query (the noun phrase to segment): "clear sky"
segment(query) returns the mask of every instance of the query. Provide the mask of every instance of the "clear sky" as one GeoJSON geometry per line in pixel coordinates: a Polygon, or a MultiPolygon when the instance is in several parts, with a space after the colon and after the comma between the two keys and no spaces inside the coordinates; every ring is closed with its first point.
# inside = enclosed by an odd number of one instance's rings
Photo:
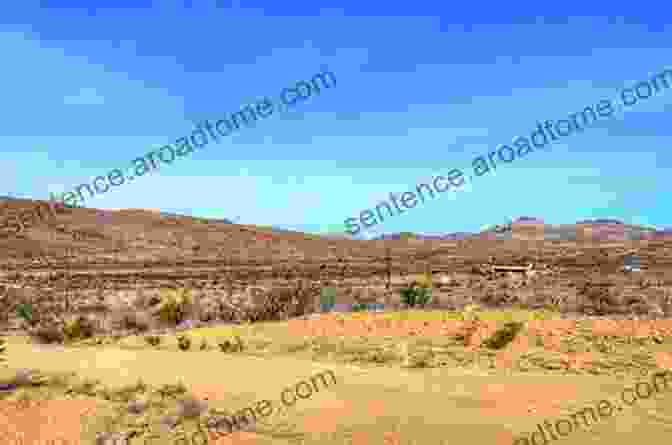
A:
{"type": "MultiPolygon", "coordinates": [[[[122,166],[149,151],[190,133],[197,121],[218,119],[261,96],[275,96],[284,88],[328,68],[337,76],[337,86],[298,106],[295,111],[274,115],[217,145],[213,144],[156,172],[87,200],[86,205],[105,209],[144,208],[317,232],[343,232],[343,221],[395,193],[413,189],[417,183],[455,168],[468,169],[472,158],[533,131],[538,121],[562,118],[606,98],[617,98],[619,91],[672,66],[670,8],[658,2],[624,10],[612,2],[581,4],[444,2],[266,2],[162,1],[157,3],[115,1],[113,9],[103,3],[41,2],[26,0],[4,4],[0,20],[2,127],[0,131],[0,193],[41,200],[122,166]],[[582,15],[567,18],[551,14],[561,12],[582,15]]],[[[585,218],[612,217],[631,223],[672,226],[668,195],[672,186],[672,88],[602,122],[480,178],[455,195],[447,194],[376,226],[377,233],[402,231],[437,232],[471,231],[521,215],[540,217],[551,223],[569,223],[585,218]]]]}

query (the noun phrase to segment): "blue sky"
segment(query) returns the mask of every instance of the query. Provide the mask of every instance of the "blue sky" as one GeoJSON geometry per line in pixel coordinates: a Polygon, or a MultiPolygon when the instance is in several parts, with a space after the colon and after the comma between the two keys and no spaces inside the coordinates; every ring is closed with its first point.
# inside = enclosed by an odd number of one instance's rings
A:
{"type": "MultiPolygon", "coordinates": [[[[195,124],[205,119],[216,120],[261,96],[275,97],[284,88],[327,68],[335,74],[339,85],[287,112],[274,115],[219,144],[213,144],[154,173],[87,200],[86,205],[105,209],[145,208],[316,232],[343,232],[343,221],[387,198],[389,193],[412,190],[417,183],[456,168],[468,170],[473,158],[534,130],[538,120],[560,119],[602,99],[617,97],[620,90],[672,66],[669,38],[672,27],[661,22],[671,12],[661,5],[648,7],[650,18],[597,3],[582,6],[580,17],[530,16],[531,5],[449,6],[418,2],[378,5],[270,2],[174,2],[114,2],[115,7],[91,0],[87,9],[74,2],[25,1],[19,6],[4,6],[0,21],[0,48],[5,56],[0,87],[3,100],[0,140],[0,194],[38,199],[69,190],[191,132],[195,124]]],[[[672,88],[598,124],[473,181],[459,193],[447,194],[376,226],[374,233],[402,231],[433,232],[470,231],[520,215],[538,216],[553,224],[595,217],[615,217],[631,223],[672,226],[668,202],[672,161],[672,88]]]]}

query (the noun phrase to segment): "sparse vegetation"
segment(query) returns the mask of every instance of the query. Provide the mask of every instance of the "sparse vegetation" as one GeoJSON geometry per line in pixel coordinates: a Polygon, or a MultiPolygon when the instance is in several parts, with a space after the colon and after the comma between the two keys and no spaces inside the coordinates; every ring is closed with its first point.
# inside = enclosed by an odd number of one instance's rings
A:
{"type": "MultiPolygon", "coordinates": [[[[158,231],[144,238],[138,233],[129,235],[127,245],[144,256],[142,270],[128,271],[122,248],[117,251],[116,264],[103,264],[111,245],[90,243],[92,254],[67,273],[57,259],[32,268],[18,262],[19,273],[6,273],[0,286],[0,321],[9,329],[24,328],[36,342],[51,343],[100,344],[109,339],[124,340],[108,348],[68,350],[65,355],[118,353],[144,359],[142,349],[159,348],[161,352],[146,352],[152,356],[177,356],[233,363],[237,357],[219,357],[220,351],[264,358],[263,373],[275,356],[344,364],[376,374],[376,367],[399,368],[454,367],[493,373],[504,368],[559,375],[633,373],[657,367],[655,354],[670,352],[672,333],[661,325],[649,328],[645,319],[652,314],[672,314],[671,288],[661,272],[614,276],[609,270],[611,251],[599,256],[584,255],[585,244],[552,257],[547,251],[556,247],[539,244],[539,253],[524,252],[524,242],[515,245],[511,254],[495,246],[492,264],[509,265],[548,262],[553,268],[534,267],[534,273],[492,272],[474,242],[443,242],[439,250],[426,249],[420,239],[409,243],[381,243],[381,248],[361,242],[361,250],[333,244],[334,253],[323,250],[319,237],[312,237],[313,252],[297,236],[291,240],[291,256],[279,258],[274,247],[270,263],[255,258],[251,246],[235,251],[219,244],[217,229],[200,226],[203,238],[190,247],[166,251],[158,231]],[[581,330],[567,319],[577,315],[642,317],[616,323],[587,321],[581,330]],[[350,313],[312,315],[318,305],[326,310],[356,301],[350,313]],[[194,256],[222,251],[221,263],[205,266],[194,256]],[[385,312],[369,312],[367,303],[385,298],[385,312]],[[99,325],[86,324],[94,318],[105,323],[105,336],[90,337],[99,325]],[[529,334],[531,347],[519,353],[520,339],[529,334]],[[420,264],[431,259],[436,267],[416,274],[420,264]],[[213,322],[211,326],[194,328],[189,325],[196,321],[213,322]],[[178,351],[215,351],[185,356],[178,351]],[[166,272],[166,259],[175,264],[176,270],[166,272]],[[441,274],[441,282],[432,283],[432,272],[441,274]],[[142,241],[157,245],[143,252],[142,241]],[[250,295],[249,288],[259,289],[259,295],[250,295]],[[183,252],[193,256],[179,261],[183,252]]],[[[143,442],[136,435],[148,434],[147,422],[158,428],[158,417],[173,428],[162,441],[146,440],[152,443],[182,443],[174,437],[190,429],[202,408],[195,397],[186,396],[174,388],[109,390],[93,382],[78,382],[60,391],[68,397],[86,396],[103,398],[108,404],[125,403],[113,427],[128,435],[130,443],[143,442]]],[[[49,385],[35,372],[9,370],[1,383],[9,387],[12,378],[21,385],[10,397],[38,400],[49,385]]],[[[405,385],[420,389],[414,374],[430,376],[431,372],[404,370],[389,375],[403,375],[405,385]]],[[[644,256],[652,267],[666,254],[652,244],[644,256]]],[[[22,338],[9,338],[14,365],[22,338]]],[[[170,231],[182,231],[186,223],[171,221],[170,231]]],[[[15,253],[17,258],[35,258],[32,251],[15,253]]],[[[165,222],[153,221],[141,229],[149,231],[165,222]]],[[[0,362],[8,345],[0,338],[0,362]]],[[[288,434],[277,441],[288,442],[295,437],[288,434]]],[[[78,247],[88,241],[78,237],[78,247]]],[[[53,348],[34,348],[45,353],[53,348]]],[[[17,242],[34,242],[28,237],[17,242]]],[[[129,223],[123,230],[133,231],[129,223]]]]}

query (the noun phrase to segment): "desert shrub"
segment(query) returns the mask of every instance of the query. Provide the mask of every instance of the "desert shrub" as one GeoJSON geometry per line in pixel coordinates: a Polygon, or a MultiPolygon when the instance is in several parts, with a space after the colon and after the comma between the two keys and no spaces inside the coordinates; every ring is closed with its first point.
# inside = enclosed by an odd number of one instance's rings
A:
{"type": "Polygon", "coordinates": [[[112,315],[112,325],[114,329],[127,330],[139,332],[145,332],[151,327],[151,316],[148,314],[140,311],[128,310],[127,308],[114,311],[112,315]]]}
{"type": "Polygon", "coordinates": [[[180,335],[178,338],[178,346],[180,350],[185,351],[189,350],[191,346],[192,342],[190,337],[186,335],[180,335]]]}
{"type": "Polygon", "coordinates": [[[418,276],[414,280],[417,285],[424,288],[431,288],[433,280],[433,278],[431,274],[427,273],[423,273],[418,276]]]}
{"type": "Polygon", "coordinates": [[[145,332],[149,330],[151,326],[151,319],[150,315],[145,312],[138,311],[125,314],[123,321],[124,328],[127,329],[134,330],[138,332],[145,332]]]}
{"type": "Polygon", "coordinates": [[[593,313],[596,315],[606,315],[610,307],[618,304],[612,291],[613,286],[609,283],[604,283],[597,281],[588,281],[578,288],[578,294],[581,298],[582,302],[581,309],[584,312],[593,313]]]}
{"type": "Polygon", "coordinates": [[[259,302],[255,307],[244,309],[239,316],[241,320],[250,322],[265,321],[277,321],[292,317],[304,315],[308,313],[312,310],[315,297],[320,293],[318,288],[303,281],[299,281],[296,285],[290,286],[280,286],[274,287],[263,295],[257,295],[259,302]]]}
{"type": "Polygon", "coordinates": [[[458,314],[458,319],[465,321],[476,321],[480,320],[482,312],[482,307],[477,304],[467,304],[458,314]]]}
{"type": "Polygon", "coordinates": [[[161,295],[161,301],[156,312],[161,321],[176,324],[178,324],[184,320],[192,301],[191,290],[184,288],[163,291],[161,295]]]}
{"type": "Polygon", "coordinates": [[[144,337],[145,342],[149,345],[153,347],[159,346],[161,343],[161,337],[158,335],[148,335],[144,337]]]}
{"type": "Polygon", "coordinates": [[[45,323],[38,326],[30,331],[30,336],[39,343],[44,343],[48,344],[55,343],[61,343],[65,340],[65,336],[63,331],[61,327],[54,323],[45,323]]]}
{"type": "Polygon", "coordinates": [[[141,414],[145,411],[148,406],[149,405],[147,400],[136,399],[129,402],[127,406],[127,410],[130,414],[134,414],[136,415],[141,414]]]}
{"type": "Polygon", "coordinates": [[[506,322],[502,327],[498,329],[488,338],[483,341],[482,346],[491,349],[497,350],[502,349],[512,342],[518,334],[524,328],[524,323],[510,321],[512,322],[506,322]]]}
{"type": "Polygon", "coordinates": [[[158,395],[163,399],[168,398],[177,398],[178,396],[186,394],[188,392],[188,388],[184,384],[184,383],[180,381],[176,384],[165,384],[160,386],[155,390],[158,395]]]}
{"type": "Polygon", "coordinates": [[[7,345],[6,347],[6,341],[4,338],[0,338],[0,364],[5,365],[6,365],[7,361],[6,354],[7,345]]]}
{"type": "Polygon", "coordinates": [[[206,350],[209,348],[209,345],[206,339],[204,338],[202,338],[201,343],[199,348],[201,351],[206,350]]]}
{"type": "Polygon", "coordinates": [[[301,280],[295,286],[291,288],[291,298],[286,312],[286,316],[292,317],[305,315],[311,311],[313,307],[314,299],[317,294],[317,289],[313,289],[308,282],[301,280]]]}
{"type": "Polygon", "coordinates": [[[145,309],[149,307],[150,305],[151,297],[141,290],[139,290],[133,302],[133,307],[139,310],[145,309]]]}
{"type": "Polygon", "coordinates": [[[73,340],[84,339],[93,337],[95,330],[95,325],[88,317],[79,316],[65,322],[63,329],[64,337],[68,340],[73,340]]]}
{"type": "Polygon", "coordinates": [[[232,339],[223,338],[219,338],[217,341],[218,346],[222,352],[242,352],[244,349],[244,345],[241,338],[239,336],[235,336],[235,341],[232,339]]]}
{"type": "Polygon", "coordinates": [[[242,318],[246,321],[252,322],[263,321],[273,321],[282,320],[289,312],[293,294],[292,289],[288,287],[273,287],[267,294],[262,297],[262,303],[257,307],[251,308],[243,314],[242,318]]]}
{"type": "Polygon", "coordinates": [[[425,368],[430,366],[434,357],[433,353],[430,351],[411,351],[410,345],[408,341],[398,344],[398,356],[401,360],[402,367],[409,368],[425,368]]]}
{"type": "Polygon", "coordinates": [[[401,300],[404,305],[408,307],[425,307],[431,300],[431,290],[426,285],[413,282],[410,286],[401,288],[400,292],[401,300]]]}
{"type": "Polygon", "coordinates": [[[27,386],[31,385],[32,381],[31,376],[33,375],[33,371],[29,369],[20,369],[17,370],[13,379],[13,384],[17,386],[27,386]]]}
{"type": "Polygon", "coordinates": [[[198,417],[207,410],[207,404],[204,402],[190,395],[187,395],[177,400],[178,412],[176,413],[179,417],[186,418],[196,418],[198,417]]]}

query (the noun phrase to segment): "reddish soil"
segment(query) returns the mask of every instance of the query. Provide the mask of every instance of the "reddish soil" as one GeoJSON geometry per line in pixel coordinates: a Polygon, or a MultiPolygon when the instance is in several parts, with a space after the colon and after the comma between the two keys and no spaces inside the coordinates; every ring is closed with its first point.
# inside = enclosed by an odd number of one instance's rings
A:
{"type": "Polygon", "coordinates": [[[0,443],[4,444],[29,445],[80,445],[81,429],[81,417],[91,415],[95,412],[96,402],[92,400],[48,400],[24,402],[4,401],[0,402],[0,443]]]}

